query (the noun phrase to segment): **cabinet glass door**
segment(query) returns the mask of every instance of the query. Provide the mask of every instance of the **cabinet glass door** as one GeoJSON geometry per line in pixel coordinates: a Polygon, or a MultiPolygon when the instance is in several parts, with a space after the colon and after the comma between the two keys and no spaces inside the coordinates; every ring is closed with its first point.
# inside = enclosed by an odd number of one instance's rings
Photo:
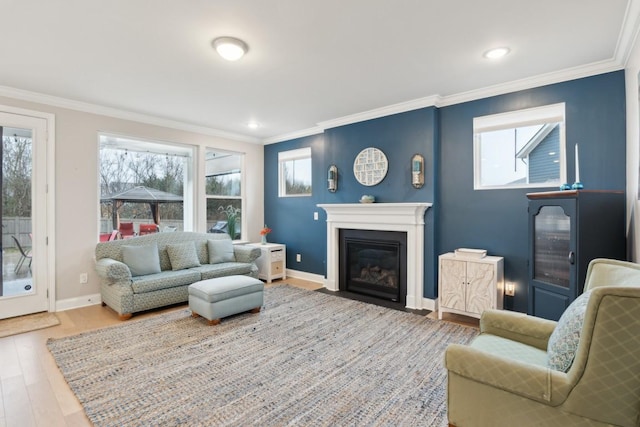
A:
{"type": "Polygon", "coordinates": [[[542,206],[534,219],[534,263],[533,276],[534,280],[559,286],[565,288],[569,288],[571,267],[569,258],[570,254],[570,237],[571,232],[570,223],[570,217],[566,215],[563,208],[559,206],[542,206]]]}

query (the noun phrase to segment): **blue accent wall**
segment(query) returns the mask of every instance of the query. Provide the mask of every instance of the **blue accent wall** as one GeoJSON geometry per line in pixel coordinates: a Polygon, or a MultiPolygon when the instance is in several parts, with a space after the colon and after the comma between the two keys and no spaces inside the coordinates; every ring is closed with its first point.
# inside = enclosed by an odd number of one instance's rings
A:
{"type": "Polygon", "coordinates": [[[321,134],[265,146],[265,223],[274,230],[268,239],[287,244],[287,266],[291,269],[322,275],[326,274],[326,214],[315,205],[322,203],[356,203],[363,194],[375,195],[377,202],[430,202],[435,204],[425,214],[425,271],[424,294],[426,298],[435,298],[437,294],[437,256],[460,247],[485,248],[491,255],[505,256],[505,279],[516,284],[516,296],[505,298],[505,307],[520,311],[527,311],[527,265],[528,251],[527,192],[550,191],[556,188],[493,190],[473,191],[473,117],[481,116],[562,102],[566,103],[567,170],[571,183],[574,176],[574,145],[579,142],[581,180],[587,189],[626,190],[625,96],[624,71],[614,72],[440,108],[430,107],[330,129],[321,134]],[[278,152],[302,147],[312,147],[313,192],[312,197],[278,198],[278,152]],[[379,185],[368,187],[358,184],[352,172],[354,158],[361,150],[368,147],[380,148],[389,160],[388,175],[379,185]],[[410,178],[410,158],[415,153],[424,154],[426,166],[425,185],[420,189],[412,188],[410,178]],[[327,168],[336,163],[339,172],[338,191],[330,194],[327,189],[327,168]],[[297,263],[294,256],[301,253],[302,261],[297,263]],[[313,212],[318,212],[319,220],[313,221],[313,212]]]}
{"type": "Polygon", "coordinates": [[[564,102],[566,110],[567,177],[571,184],[575,176],[574,145],[579,143],[580,177],[586,189],[613,190],[626,190],[626,136],[624,71],[619,71],[450,106],[440,109],[441,173],[438,178],[440,218],[436,228],[437,252],[443,253],[466,247],[487,249],[489,254],[504,256],[505,280],[517,284],[515,297],[505,297],[505,307],[524,312],[527,310],[528,219],[527,212],[528,201],[526,194],[530,192],[558,190],[555,188],[492,190],[473,191],[473,122],[474,117],[564,102]]]}

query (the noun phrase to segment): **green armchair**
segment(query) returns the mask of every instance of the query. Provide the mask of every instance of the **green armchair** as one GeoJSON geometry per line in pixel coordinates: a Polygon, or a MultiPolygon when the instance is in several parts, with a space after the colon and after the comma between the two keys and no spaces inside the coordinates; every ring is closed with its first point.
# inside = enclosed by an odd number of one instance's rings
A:
{"type": "Polygon", "coordinates": [[[603,259],[596,259],[590,263],[587,274],[582,314],[577,316],[578,299],[566,310],[559,323],[514,312],[490,310],[483,313],[480,323],[480,335],[469,345],[450,345],[445,354],[445,364],[448,371],[448,415],[450,426],[519,426],[640,426],[640,265],[628,262],[603,259]],[[552,364],[556,352],[566,349],[561,335],[573,321],[579,337],[574,335],[575,347],[565,373],[552,364]]]}

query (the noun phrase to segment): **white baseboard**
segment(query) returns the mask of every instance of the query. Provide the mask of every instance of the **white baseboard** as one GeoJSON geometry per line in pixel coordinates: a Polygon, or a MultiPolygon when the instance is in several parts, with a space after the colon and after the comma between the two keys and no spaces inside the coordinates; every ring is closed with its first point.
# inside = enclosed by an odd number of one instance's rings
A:
{"type": "Polygon", "coordinates": [[[287,277],[296,278],[309,281],[318,283],[324,285],[325,276],[321,275],[305,272],[295,270],[287,269],[286,272],[287,277]]]}
{"type": "Polygon", "coordinates": [[[437,305],[437,299],[433,299],[423,298],[422,301],[422,308],[426,310],[435,311],[436,311],[437,305]]]}
{"type": "Polygon", "coordinates": [[[101,304],[101,295],[99,293],[61,300],[56,300],[56,306],[55,311],[64,311],[72,309],[94,305],[101,304]]]}

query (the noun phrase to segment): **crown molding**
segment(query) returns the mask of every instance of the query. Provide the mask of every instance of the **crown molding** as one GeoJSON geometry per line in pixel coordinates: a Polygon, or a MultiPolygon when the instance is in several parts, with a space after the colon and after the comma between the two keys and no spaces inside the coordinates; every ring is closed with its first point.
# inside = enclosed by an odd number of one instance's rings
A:
{"type": "Polygon", "coordinates": [[[259,138],[233,133],[198,125],[157,117],[116,108],[103,106],[40,93],[23,90],[4,86],[0,86],[0,96],[11,98],[89,113],[127,120],[179,130],[207,135],[236,141],[260,144],[261,142],[259,138]]]}
{"type": "Polygon", "coordinates": [[[314,127],[305,129],[298,131],[267,138],[262,140],[262,143],[265,145],[281,142],[287,141],[308,136],[315,135],[323,133],[324,129],[321,127],[316,126],[314,127]]]}
{"type": "Polygon", "coordinates": [[[438,95],[433,95],[387,106],[358,113],[318,123],[318,126],[325,130],[331,128],[383,117],[432,106],[438,106],[440,98],[438,95]]]}
{"type": "Polygon", "coordinates": [[[640,0],[629,0],[621,29],[617,43],[614,57],[616,61],[626,66],[629,59],[640,30],[640,0]]]}
{"type": "Polygon", "coordinates": [[[606,73],[624,69],[624,65],[617,60],[612,59],[553,72],[474,90],[446,96],[434,95],[371,110],[317,123],[317,127],[272,137],[262,140],[265,145],[289,140],[308,135],[320,133],[327,129],[346,125],[428,107],[444,107],[519,91],[606,73]]]}
{"type": "Polygon", "coordinates": [[[620,70],[624,68],[624,65],[614,60],[606,60],[590,64],[548,73],[504,83],[466,92],[441,97],[441,102],[436,106],[443,107],[463,103],[505,94],[572,80],[578,79],[620,70]]]}

